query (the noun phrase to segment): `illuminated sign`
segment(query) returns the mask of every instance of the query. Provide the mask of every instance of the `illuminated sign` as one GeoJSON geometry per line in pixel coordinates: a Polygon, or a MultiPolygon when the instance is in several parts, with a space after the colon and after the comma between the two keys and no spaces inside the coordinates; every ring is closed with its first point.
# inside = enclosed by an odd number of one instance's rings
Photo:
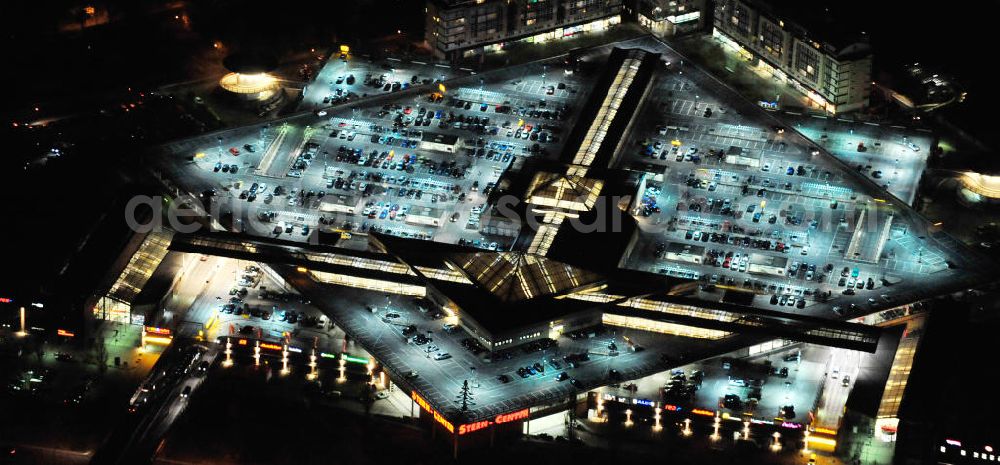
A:
{"type": "Polygon", "coordinates": [[[287,348],[289,352],[298,353],[302,353],[302,349],[295,347],[291,347],[291,346],[287,348]]]}
{"type": "Polygon", "coordinates": [[[836,431],[828,428],[816,428],[815,431],[817,433],[823,433],[827,434],[836,435],[837,433],[836,431]]]}
{"type": "Polygon", "coordinates": [[[458,434],[462,435],[483,429],[494,424],[503,424],[525,419],[529,417],[530,412],[528,409],[525,409],[510,413],[497,415],[493,420],[484,420],[459,426],[458,434]]]}
{"type": "Polygon", "coordinates": [[[799,429],[803,427],[803,425],[799,423],[785,421],[783,422],[782,422],[780,426],[784,428],[795,429],[799,429]]]}
{"type": "Polygon", "coordinates": [[[682,407],[676,405],[670,404],[664,404],[663,406],[663,410],[668,411],[683,411],[682,407]]]}
{"type": "Polygon", "coordinates": [[[499,415],[494,419],[495,423],[500,424],[528,418],[529,414],[529,409],[524,409],[519,411],[507,414],[503,414],[499,415]]]}
{"type": "Polygon", "coordinates": [[[347,362],[365,365],[367,365],[371,362],[367,359],[350,355],[342,352],[341,357],[342,359],[347,362]]]}
{"type": "Polygon", "coordinates": [[[411,398],[423,409],[432,415],[435,421],[442,425],[446,429],[453,434],[455,431],[454,425],[450,422],[434,409],[430,406],[431,405],[414,391],[411,391],[411,398]]]}
{"type": "Polygon", "coordinates": [[[759,101],[758,103],[762,108],[770,110],[774,110],[778,109],[778,105],[777,102],[776,102],[759,101]]]}
{"type": "Polygon", "coordinates": [[[469,433],[491,426],[492,422],[488,420],[481,421],[464,425],[460,425],[459,430],[459,435],[463,435],[469,433]]]}
{"type": "Polygon", "coordinates": [[[5,297],[0,297],[0,303],[13,303],[13,299],[5,297]]]}
{"type": "Polygon", "coordinates": [[[339,357],[335,354],[328,353],[324,352],[321,352],[320,355],[323,358],[335,359],[339,357]]]}
{"type": "Polygon", "coordinates": [[[239,345],[247,345],[247,340],[243,339],[240,339],[238,342],[239,345]]]}
{"type": "Polygon", "coordinates": [[[962,446],[961,442],[957,440],[951,439],[946,439],[946,443],[953,446],[960,447],[962,446]]]}
{"type": "Polygon", "coordinates": [[[71,337],[75,337],[75,333],[62,329],[58,329],[57,331],[57,335],[60,336],[71,337]]]}
{"type": "Polygon", "coordinates": [[[172,337],[153,336],[143,337],[144,344],[153,343],[159,344],[168,345],[172,342],[172,337]]]}
{"type": "Polygon", "coordinates": [[[634,398],[633,403],[637,405],[641,405],[650,407],[654,407],[656,403],[650,400],[642,399],[635,399],[634,398]]]}
{"type": "Polygon", "coordinates": [[[340,48],[341,53],[349,53],[350,49],[351,48],[347,45],[340,45],[339,50],[340,48]]]}
{"type": "Polygon", "coordinates": [[[697,408],[692,410],[692,413],[699,415],[708,416],[715,416],[715,412],[709,410],[701,409],[697,409],[697,408]]]}
{"type": "Polygon", "coordinates": [[[152,327],[146,326],[145,329],[146,332],[149,333],[161,335],[169,335],[171,334],[171,330],[164,328],[152,327]]]}
{"type": "Polygon", "coordinates": [[[814,443],[828,446],[832,447],[836,445],[836,440],[834,439],[822,437],[813,436],[809,436],[806,440],[810,443],[814,443]]]}
{"type": "Polygon", "coordinates": [[[262,349],[276,350],[280,351],[283,350],[283,346],[279,345],[280,344],[268,343],[261,343],[260,346],[262,349]]]}

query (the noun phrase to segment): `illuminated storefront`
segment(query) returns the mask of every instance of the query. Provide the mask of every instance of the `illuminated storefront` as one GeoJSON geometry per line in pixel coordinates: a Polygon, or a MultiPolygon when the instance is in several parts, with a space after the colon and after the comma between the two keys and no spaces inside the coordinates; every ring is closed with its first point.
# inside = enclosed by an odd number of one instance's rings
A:
{"type": "Polygon", "coordinates": [[[422,297],[426,296],[426,287],[424,286],[377,279],[354,276],[344,274],[314,271],[309,271],[310,277],[315,281],[329,284],[333,284],[356,288],[396,294],[422,297]]]}
{"type": "Polygon", "coordinates": [[[135,252],[108,291],[97,299],[96,303],[92,310],[92,314],[95,318],[125,324],[143,324],[144,315],[132,315],[132,304],[166,255],[173,236],[171,232],[165,231],[150,232],[142,241],[135,252]]]}

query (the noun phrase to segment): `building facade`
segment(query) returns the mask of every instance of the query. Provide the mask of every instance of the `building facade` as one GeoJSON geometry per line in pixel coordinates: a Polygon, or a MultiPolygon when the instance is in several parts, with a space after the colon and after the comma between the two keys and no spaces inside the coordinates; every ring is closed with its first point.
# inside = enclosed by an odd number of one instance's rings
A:
{"type": "Polygon", "coordinates": [[[681,34],[698,32],[704,29],[706,25],[711,23],[713,15],[710,9],[708,0],[638,0],[636,7],[636,17],[639,24],[658,37],[673,37],[681,34]]]}
{"type": "Polygon", "coordinates": [[[603,30],[620,22],[622,0],[426,0],[426,41],[437,57],[452,60],[492,51],[501,50],[506,42],[523,40],[539,42],[572,36],[578,33],[603,30]]]}
{"type": "Polygon", "coordinates": [[[853,34],[836,25],[829,11],[809,6],[797,7],[790,4],[780,9],[760,1],[748,0],[719,0],[714,9],[713,36],[735,49],[760,69],[792,85],[829,113],[841,113],[859,110],[868,106],[871,89],[872,54],[865,33],[853,34]]]}

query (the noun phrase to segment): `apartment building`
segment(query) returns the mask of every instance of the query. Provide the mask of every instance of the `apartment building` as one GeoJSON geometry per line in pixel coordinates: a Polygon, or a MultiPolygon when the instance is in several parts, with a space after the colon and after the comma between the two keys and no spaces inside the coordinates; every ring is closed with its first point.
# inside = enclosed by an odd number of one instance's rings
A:
{"type": "Polygon", "coordinates": [[[679,35],[701,31],[712,22],[713,16],[711,8],[711,3],[707,0],[638,0],[636,7],[636,18],[639,24],[657,36],[667,38],[679,35]]]}
{"type": "Polygon", "coordinates": [[[868,106],[871,89],[872,52],[864,32],[851,31],[836,20],[837,12],[820,4],[790,0],[717,0],[714,11],[713,36],[738,51],[761,70],[792,85],[829,113],[841,113],[859,110],[868,106]]]}
{"type": "Polygon", "coordinates": [[[604,30],[621,22],[622,0],[426,0],[426,41],[439,58],[454,60],[487,52],[501,50],[510,42],[519,41],[538,43],[569,37],[582,33],[604,30]]]}

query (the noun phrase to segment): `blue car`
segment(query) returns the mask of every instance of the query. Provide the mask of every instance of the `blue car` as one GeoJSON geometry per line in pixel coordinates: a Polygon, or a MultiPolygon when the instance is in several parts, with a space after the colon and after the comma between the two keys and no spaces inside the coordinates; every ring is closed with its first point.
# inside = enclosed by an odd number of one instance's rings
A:
{"type": "Polygon", "coordinates": [[[379,219],[384,219],[386,218],[388,214],[388,210],[387,209],[383,209],[380,213],[379,215],[379,219]]]}
{"type": "Polygon", "coordinates": [[[795,172],[794,168],[790,167],[788,167],[786,171],[786,174],[789,175],[793,175],[795,172]]]}

